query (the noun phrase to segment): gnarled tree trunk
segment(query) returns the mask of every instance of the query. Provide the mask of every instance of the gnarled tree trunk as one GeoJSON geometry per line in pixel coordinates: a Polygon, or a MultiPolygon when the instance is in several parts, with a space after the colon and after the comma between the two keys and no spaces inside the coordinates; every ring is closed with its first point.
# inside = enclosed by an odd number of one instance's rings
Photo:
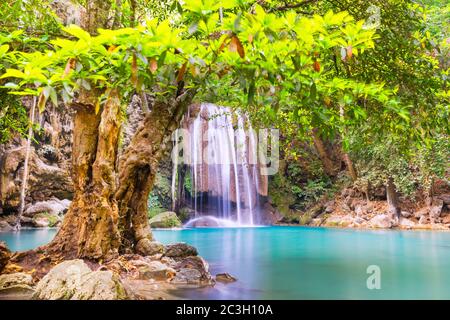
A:
{"type": "Polygon", "coordinates": [[[92,92],[82,92],[77,102],[74,106],[77,110],[74,119],[73,154],[73,177],[75,194],[74,199],[59,231],[54,239],[47,247],[48,252],[71,258],[75,257],[98,258],[103,257],[108,254],[117,252],[120,243],[118,228],[118,209],[114,194],[116,189],[115,182],[115,172],[120,124],[120,100],[117,90],[111,90],[101,113],[95,114],[96,95],[92,92]]]}
{"type": "Polygon", "coordinates": [[[386,186],[386,190],[388,206],[388,210],[390,217],[394,220],[398,220],[400,216],[400,210],[398,196],[394,183],[393,178],[389,176],[386,186]]]}
{"type": "Polygon", "coordinates": [[[150,113],[146,117],[119,161],[119,183],[116,196],[119,207],[120,217],[119,228],[122,238],[122,249],[126,251],[135,247],[139,241],[151,241],[152,237],[148,223],[147,208],[148,196],[153,186],[160,159],[171,146],[170,142],[172,133],[177,127],[195,93],[192,89],[166,103],[158,101],[155,102],[150,113]]]}

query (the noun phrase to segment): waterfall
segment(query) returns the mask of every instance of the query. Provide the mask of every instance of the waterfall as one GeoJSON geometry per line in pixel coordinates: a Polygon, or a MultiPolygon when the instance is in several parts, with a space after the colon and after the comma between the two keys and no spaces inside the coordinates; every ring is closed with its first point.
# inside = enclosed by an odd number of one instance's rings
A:
{"type": "Polygon", "coordinates": [[[187,225],[191,226],[208,225],[254,225],[261,224],[260,185],[260,181],[268,178],[261,176],[257,159],[257,143],[256,135],[247,117],[242,113],[232,111],[228,108],[205,103],[191,110],[182,122],[182,140],[179,131],[174,132],[174,150],[171,154],[175,157],[172,175],[172,197],[174,210],[177,206],[176,202],[189,207],[194,211],[193,220],[187,225]],[[180,194],[179,189],[188,190],[180,194]],[[181,156],[183,161],[179,164],[181,156]]]}

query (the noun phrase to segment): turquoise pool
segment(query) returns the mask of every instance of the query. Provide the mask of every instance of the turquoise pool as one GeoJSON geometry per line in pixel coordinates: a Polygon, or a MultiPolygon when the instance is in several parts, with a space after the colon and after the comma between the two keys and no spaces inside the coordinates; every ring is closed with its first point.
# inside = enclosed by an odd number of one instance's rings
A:
{"type": "MultiPolygon", "coordinates": [[[[219,284],[214,288],[181,291],[179,295],[194,299],[450,299],[450,233],[444,232],[396,231],[368,231],[299,227],[260,227],[258,228],[207,228],[172,230],[154,230],[155,238],[163,243],[186,242],[197,247],[200,253],[210,264],[212,273],[228,272],[238,278],[238,282],[226,285],[219,284]],[[366,270],[370,265],[379,267],[381,288],[369,290],[366,283],[369,275],[366,270]]],[[[0,241],[6,241],[11,250],[21,250],[30,249],[46,243],[54,236],[55,230],[25,230],[18,233],[0,233],[0,241]]]]}

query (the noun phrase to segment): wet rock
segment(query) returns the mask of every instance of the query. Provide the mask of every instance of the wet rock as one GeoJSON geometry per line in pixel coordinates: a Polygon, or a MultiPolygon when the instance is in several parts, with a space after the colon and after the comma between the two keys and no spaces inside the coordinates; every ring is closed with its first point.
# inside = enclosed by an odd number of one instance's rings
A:
{"type": "Polygon", "coordinates": [[[227,283],[236,282],[237,280],[236,278],[227,273],[221,273],[216,275],[215,280],[218,282],[227,283]]]}
{"type": "Polygon", "coordinates": [[[89,267],[81,260],[70,260],[63,262],[56,266],[38,283],[32,299],[43,300],[118,300],[127,298],[125,290],[117,274],[110,271],[91,271],[89,267]]]}
{"type": "Polygon", "coordinates": [[[198,256],[192,256],[184,258],[177,263],[174,268],[178,271],[184,269],[193,269],[197,270],[200,274],[201,275],[200,280],[205,283],[210,283],[212,278],[210,273],[209,272],[209,266],[208,264],[202,257],[198,256]]]}
{"type": "Polygon", "coordinates": [[[393,226],[392,219],[388,216],[385,214],[375,215],[370,221],[369,219],[369,225],[374,228],[382,228],[387,229],[392,227],[393,226]]]}
{"type": "Polygon", "coordinates": [[[136,252],[144,256],[151,256],[156,254],[160,254],[164,253],[165,248],[164,245],[156,241],[153,241],[146,238],[144,238],[139,241],[136,246],[136,252]]]}
{"type": "Polygon", "coordinates": [[[7,222],[3,220],[0,220],[0,232],[8,232],[13,231],[14,227],[7,222]]]}
{"type": "Polygon", "coordinates": [[[37,202],[32,205],[28,206],[25,211],[24,214],[28,216],[34,216],[35,214],[42,213],[57,215],[65,213],[69,207],[72,201],[66,199],[62,200],[56,199],[50,200],[37,202]]]}
{"type": "Polygon", "coordinates": [[[194,269],[186,268],[185,268],[178,270],[178,271],[175,277],[176,278],[173,278],[171,282],[175,284],[194,284],[198,285],[201,284],[201,280],[202,276],[200,272],[198,270],[194,269]]]}
{"type": "Polygon", "coordinates": [[[152,261],[148,262],[138,261],[130,261],[130,263],[134,265],[138,269],[139,273],[139,279],[146,280],[152,279],[160,281],[173,279],[172,278],[176,275],[176,271],[172,268],[169,267],[165,264],[159,261],[152,261]]]}
{"type": "Polygon", "coordinates": [[[177,216],[175,212],[169,211],[165,212],[163,212],[159,214],[158,214],[149,220],[149,223],[150,227],[155,228],[166,228],[179,227],[181,226],[181,222],[177,216]]]}
{"type": "Polygon", "coordinates": [[[0,274],[4,268],[7,264],[11,256],[11,253],[7,246],[5,242],[0,242],[0,274]]]}
{"type": "Polygon", "coordinates": [[[165,249],[165,256],[175,258],[179,258],[191,256],[197,256],[198,254],[197,250],[196,248],[185,243],[175,243],[177,244],[167,245],[165,249]]]}
{"type": "Polygon", "coordinates": [[[11,274],[5,274],[0,276],[0,294],[2,297],[7,296],[14,296],[31,295],[33,292],[33,283],[32,276],[28,274],[22,273],[13,273],[11,274]]]}

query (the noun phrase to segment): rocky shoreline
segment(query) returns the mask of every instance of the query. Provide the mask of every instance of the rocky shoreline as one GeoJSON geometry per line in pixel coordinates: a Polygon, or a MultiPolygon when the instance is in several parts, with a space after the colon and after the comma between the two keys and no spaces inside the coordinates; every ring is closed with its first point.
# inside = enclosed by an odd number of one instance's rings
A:
{"type": "Polygon", "coordinates": [[[118,256],[100,264],[78,259],[64,261],[52,267],[46,274],[42,275],[34,269],[29,270],[24,266],[14,265],[14,257],[21,253],[12,253],[0,242],[0,299],[67,300],[122,300],[126,299],[139,300],[170,299],[181,299],[176,294],[177,290],[183,288],[194,288],[211,287],[215,285],[216,281],[226,283],[237,280],[228,274],[219,274],[214,277],[210,273],[208,264],[202,257],[198,256],[197,250],[193,247],[184,243],[178,243],[164,246],[156,242],[152,246],[156,251],[149,255],[139,254],[127,254],[118,256]]]}

